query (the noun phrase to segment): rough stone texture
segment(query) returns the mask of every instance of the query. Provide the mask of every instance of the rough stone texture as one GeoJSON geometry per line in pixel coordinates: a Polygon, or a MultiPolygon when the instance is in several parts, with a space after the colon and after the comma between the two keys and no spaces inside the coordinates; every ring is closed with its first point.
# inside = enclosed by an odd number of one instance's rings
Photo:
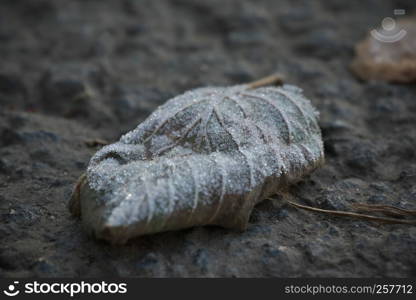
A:
{"type": "Polygon", "coordinates": [[[353,53],[353,46],[396,8],[405,8],[408,14],[413,12],[414,1],[218,1],[97,1],[6,0],[1,2],[0,17],[0,180],[0,276],[105,276],[253,276],[359,276],[416,276],[416,228],[402,225],[379,225],[355,220],[336,218],[297,210],[284,204],[283,197],[295,198],[299,202],[330,209],[348,208],[351,202],[382,203],[415,209],[416,205],[416,117],[415,86],[357,81],[348,69],[353,53]],[[98,138],[113,141],[145,119],[154,108],[173,96],[198,86],[215,85],[225,86],[252,80],[276,71],[284,73],[289,83],[301,86],[321,114],[321,126],[326,149],[326,165],[276,199],[263,202],[255,208],[247,232],[241,233],[215,227],[196,228],[139,238],[122,247],[114,247],[90,238],[82,231],[80,222],[70,217],[67,206],[73,184],[97,149],[86,147],[85,140],[98,138]]]}

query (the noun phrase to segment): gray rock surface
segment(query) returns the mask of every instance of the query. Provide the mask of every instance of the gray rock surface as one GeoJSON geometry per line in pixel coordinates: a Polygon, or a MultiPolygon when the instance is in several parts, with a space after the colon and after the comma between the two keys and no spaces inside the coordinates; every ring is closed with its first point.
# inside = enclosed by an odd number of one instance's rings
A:
{"type": "Polygon", "coordinates": [[[4,0],[0,5],[0,182],[0,276],[61,276],[224,277],[309,276],[317,277],[374,276],[404,277],[416,275],[416,228],[403,225],[380,225],[356,220],[337,218],[297,210],[285,204],[284,198],[294,199],[301,203],[329,209],[346,209],[355,202],[395,205],[411,209],[416,207],[416,117],[415,86],[359,81],[350,73],[348,66],[353,56],[353,46],[396,8],[405,8],[408,14],[414,12],[414,1],[295,1],[291,0],[233,1],[150,1],[101,1],[4,0]],[[247,232],[241,233],[215,227],[196,228],[137,238],[120,248],[90,238],[84,232],[79,221],[70,216],[67,205],[74,182],[85,169],[90,157],[99,149],[86,147],[85,140],[103,139],[113,142],[144,119],[159,105],[173,96],[198,86],[217,85],[224,86],[247,82],[277,71],[284,73],[289,83],[300,86],[320,112],[326,155],[326,165],[281,196],[262,202],[254,209],[247,232]]]}

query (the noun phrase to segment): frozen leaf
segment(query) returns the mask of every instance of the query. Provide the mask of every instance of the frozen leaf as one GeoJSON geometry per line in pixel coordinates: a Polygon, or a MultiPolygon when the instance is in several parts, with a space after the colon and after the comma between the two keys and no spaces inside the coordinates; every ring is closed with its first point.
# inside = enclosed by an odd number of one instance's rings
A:
{"type": "Polygon", "coordinates": [[[301,89],[288,85],[281,87],[263,87],[260,82],[250,85],[240,85],[229,87],[208,87],[191,90],[168,101],[154,112],[134,130],[122,136],[118,142],[104,147],[93,156],[85,176],[81,179],[74,192],[70,205],[72,213],[81,216],[86,229],[97,237],[116,243],[123,243],[132,237],[164,231],[209,224],[242,230],[246,228],[249,216],[255,204],[278,191],[281,187],[298,180],[323,163],[323,147],[320,130],[317,123],[317,113],[308,100],[303,97],[301,89]]]}
{"type": "Polygon", "coordinates": [[[394,28],[397,30],[391,29],[391,32],[373,31],[365,40],[357,44],[356,49],[356,57],[352,63],[351,68],[357,76],[364,80],[382,80],[392,82],[400,82],[404,83],[416,81],[416,23],[414,18],[409,18],[398,21],[394,28]]]}

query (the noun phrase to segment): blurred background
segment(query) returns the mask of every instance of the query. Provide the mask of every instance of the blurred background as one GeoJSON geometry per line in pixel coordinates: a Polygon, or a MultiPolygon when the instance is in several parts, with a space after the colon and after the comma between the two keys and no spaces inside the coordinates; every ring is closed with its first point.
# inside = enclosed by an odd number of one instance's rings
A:
{"type": "Polygon", "coordinates": [[[395,205],[411,209],[416,207],[416,108],[414,84],[395,84],[377,80],[362,81],[351,72],[350,65],[355,55],[355,45],[367,37],[370,30],[378,28],[385,17],[394,17],[394,9],[405,9],[405,17],[412,16],[416,7],[415,1],[338,0],[312,1],[305,0],[211,1],[175,0],[170,1],[132,0],[109,1],[97,0],[26,0],[1,0],[0,9],[0,276],[99,276],[103,275],[161,277],[231,277],[298,276],[355,277],[386,276],[395,277],[416,275],[416,228],[399,225],[379,225],[353,220],[339,219],[298,211],[278,200],[267,200],[255,208],[247,232],[238,233],[219,228],[198,228],[140,238],[123,247],[113,247],[87,237],[76,219],[71,218],[66,207],[73,184],[86,167],[90,157],[99,149],[94,140],[114,142],[124,133],[134,128],[167,99],[195,87],[213,85],[227,86],[251,81],[276,72],[283,74],[287,82],[301,87],[321,113],[320,123],[325,143],[327,165],[290,190],[290,196],[302,203],[328,209],[346,209],[354,202],[395,205]]]}

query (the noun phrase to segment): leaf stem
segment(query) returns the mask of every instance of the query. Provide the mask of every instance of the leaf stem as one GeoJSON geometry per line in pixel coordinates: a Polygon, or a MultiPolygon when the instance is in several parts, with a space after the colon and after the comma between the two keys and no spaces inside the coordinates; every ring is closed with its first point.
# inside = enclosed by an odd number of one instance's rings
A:
{"type": "Polygon", "coordinates": [[[83,173],[79,178],[77,181],[71,196],[71,198],[68,205],[69,205],[69,209],[73,216],[79,217],[81,216],[80,197],[81,188],[83,184],[85,184],[87,178],[85,173],[83,173]]]}
{"type": "Polygon", "coordinates": [[[351,206],[356,210],[358,210],[370,212],[378,212],[389,215],[406,216],[416,216],[416,210],[409,210],[401,208],[394,206],[386,205],[374,204],[356,203],[355,203],[351,206]]]}

